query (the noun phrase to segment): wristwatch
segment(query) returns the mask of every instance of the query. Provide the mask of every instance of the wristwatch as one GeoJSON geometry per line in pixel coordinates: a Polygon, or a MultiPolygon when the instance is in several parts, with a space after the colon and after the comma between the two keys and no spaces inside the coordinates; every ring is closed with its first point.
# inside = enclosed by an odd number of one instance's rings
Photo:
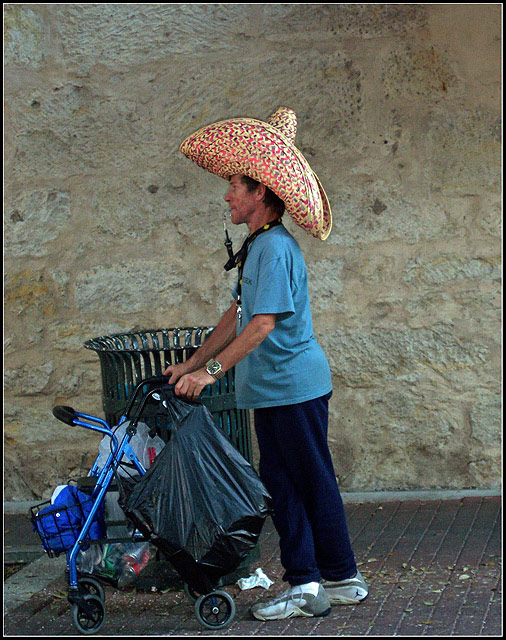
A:
{"type": "Polygon", "coordinates": [[[222,369],[221,363],[216,360],[212,359],[206,364],[206,371],[217,380],[222,378],[225,376],[225,372],[222,369]]]}

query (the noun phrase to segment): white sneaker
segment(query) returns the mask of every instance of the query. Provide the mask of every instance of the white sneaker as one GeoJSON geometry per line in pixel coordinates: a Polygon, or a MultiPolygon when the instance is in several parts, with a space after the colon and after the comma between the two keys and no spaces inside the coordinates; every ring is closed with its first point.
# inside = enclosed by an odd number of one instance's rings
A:
{"type": "Polygon", "coordinates": [[[322,584],[328,597],[329,601],[332,605],[358,604],[367,598],[368,594],[368,587],[358,569],[356,575],[352,578],[347,579],[340,581],[332,581],[322,580],[322,584]]]}
{"type": "Polygon", "coordinates": [[[268,602],[255,604],[251,609],[251,613],[256,619],[264,621],[285,619],[298,616],[309,617],[324,616],[329,614],[331,609],[329,600],[322,585],[319,585],[318,594],[315,596],[309,593],[293,593],[292,588],[290,588],[278,597],[268,602]]]}

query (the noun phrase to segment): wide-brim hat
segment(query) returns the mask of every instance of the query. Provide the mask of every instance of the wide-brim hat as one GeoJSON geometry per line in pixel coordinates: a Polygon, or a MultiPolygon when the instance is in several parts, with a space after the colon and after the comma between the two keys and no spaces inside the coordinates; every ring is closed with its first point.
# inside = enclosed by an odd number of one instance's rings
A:
{"type": "Polygon", "coordinates": [[[294,145],[297,123],[295,111],[281,106],[265,121],[248,118],[236,118],[220,121],[201,128],[186,138],[180,145],[180,151],[199,166],[216,175],[228,180],[232,175],[239,174],[247,175],[272,190],[285,203],[285,208],[296,224],[315,237],[325,240],[331,231],[332,219],[329,201],[318,178],[303,155],[294,145]]]}

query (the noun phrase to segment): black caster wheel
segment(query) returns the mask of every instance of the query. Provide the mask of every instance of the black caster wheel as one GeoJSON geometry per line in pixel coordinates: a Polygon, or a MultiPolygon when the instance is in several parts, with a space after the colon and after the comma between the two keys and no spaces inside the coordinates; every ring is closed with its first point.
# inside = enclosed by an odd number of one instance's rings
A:
{"type": "Polygon", "coordinates": [[[201,594],[192,588],[186,583],[184,585],[184,590],[189,599],[193,602],[196,602],[197,600],[201,594]]]}
{"type": "Polygon", "coordinates": [[[85,608],[76,603],[72,606],[73,621],[80,633],[87,635],[97,633],[101,628],[105,620],[105,606],[103,602],[98,596],[89,594],[84,596],[85,608]]]}
{"type": "Polygon", "coordinates": [[[223,591],[214,591],[206,595],[202,595],[195,601],[195,612],[197,619],[201,625],[209,629],[217,630],[229,625],[235,615],[236,608],[233,598],[227,593],[223,591]]]}
{"type": "Polygon", "coordinates": [[[91,577],[83,577],[78,579],[78,585],[81,591],[85,594],[94,595],[100,598],[105,603],[105,592],[103,587],[99,581],[91,577]]]}

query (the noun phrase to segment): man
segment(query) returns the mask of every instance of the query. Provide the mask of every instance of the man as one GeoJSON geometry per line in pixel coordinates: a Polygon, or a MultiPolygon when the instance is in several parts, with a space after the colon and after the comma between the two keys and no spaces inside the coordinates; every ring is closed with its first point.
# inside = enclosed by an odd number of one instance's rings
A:
{"type": "Polygon", "coordinates": [[[285,569],[283,579],[291,585],[279,598],[252,606],[254,618],[265,620],[328,615],[331,604],[356,604],[367,597],[368,589],[356,566],[348,535],[344,511],[327,442],[328,404],[332,388],[330,370],[325,356],[313,335],[305,262],[297,242],[280,222],[284,207],[298,224],[317,237],[327,238],[331,224],[330,207],[320,183],[299,151],[293,146],[296,124],[294,111],[279,108],[266,122],[241,118],[220,122],[198,131],[181,145],[181,150],[199,165],[229,180],[229,188],[224,200],[229,204],[232,223],[248,225],[249,236],[236,258],[239,274],[233,302],[211,335],[187,362],[168,367],[166,372],[178,395],[195,398],[207,384],[212,384],[232,367],[236,368],[236,392],[238,407],[254,409],[255,428],[260,449],[260,476],[273,499],[273,520],[280,537],[281,562],[285,569]]]}

